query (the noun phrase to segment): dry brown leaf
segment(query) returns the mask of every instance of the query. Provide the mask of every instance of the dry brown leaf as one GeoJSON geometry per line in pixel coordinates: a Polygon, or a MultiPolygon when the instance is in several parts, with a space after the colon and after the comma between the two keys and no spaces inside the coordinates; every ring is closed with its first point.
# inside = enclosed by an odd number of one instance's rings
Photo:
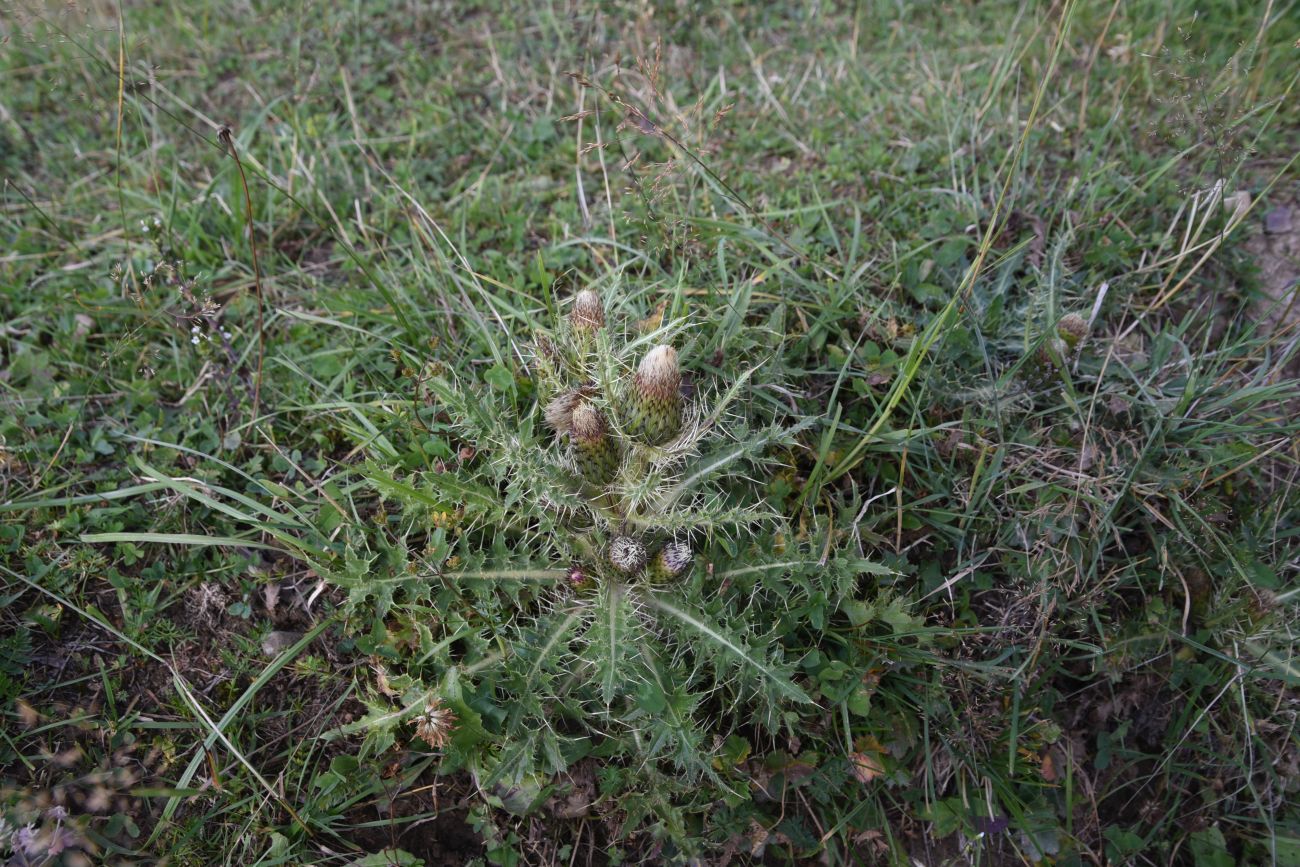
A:
{"type": "Polygon", "coordinates": [[[884,773],[884,768],[877,753],[864,753],[856,752],[850,754],[851,768],[854,776],[860,783],[865,784],[869,783],[884,773]]]}

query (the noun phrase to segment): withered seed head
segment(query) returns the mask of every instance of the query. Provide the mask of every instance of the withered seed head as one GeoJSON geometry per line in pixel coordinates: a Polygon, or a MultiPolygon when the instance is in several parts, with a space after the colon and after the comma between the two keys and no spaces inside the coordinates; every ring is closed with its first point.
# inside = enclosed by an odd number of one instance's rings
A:
{"type": "Polygon", "coordinates": [[[456,714],[449,708],[442,705],[439,699],[435,698],[428,703],[424,712],[412,720],[417,726],[416,736],[425,741],[431,748],[438,749],[445,747],[450,741],[450,736],[455,727],[457,720],[456,714]]]}

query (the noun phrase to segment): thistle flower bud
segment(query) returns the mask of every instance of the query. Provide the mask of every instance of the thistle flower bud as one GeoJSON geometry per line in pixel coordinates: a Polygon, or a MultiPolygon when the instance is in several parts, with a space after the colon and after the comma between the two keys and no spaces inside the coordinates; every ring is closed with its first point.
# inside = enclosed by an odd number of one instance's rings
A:
{"type": "Polygon", "coordinates": [[[627,429],[630,434],[653,445],[661,444],[679,432],[681,425],[681,397],[680,390],[682,378],[676,351],[669,345],[660,345],[655,347],[643,358],[634,376],[628,400],[628,412],[627,429]]]}
{"type": "Polygon", "coordinates": [[[605,313],[599,294],[592,290],[583,290],[574,297],[573,304],[569,317],[571,325],[578,330],[595,330],[605,327],[605,313]]]}
{"type": "Polygon", "coordinates": [[[664,545],[650,562],[649,569],[651,578],[656,581],[665,582],[678,578],[686,572],[691,563],[693,554],[689,544],[681,541],[673,541],[664,545]]]}
{"type": "Polygon", "coordinates": [[[1087,335],[1089,330],[1087,321],[1077,313],[1069,313],[1062,317],[1057,324],[1057,332],[1059,336],[1066,344],[1070,350],[1075,349],[1087,335]]]}
{"type": "Polygon", "coordinates": [[[640,571],[646,564],[647,556],[646,550],[643,544],[633,538],[620,536],[613,539],[609,545],[608,558],[611,564],[619,571],[626,574],[634,574],[640,571]]]}
{"type": "Polygon", "coordinates": [[[575,409],[582,401],[582,394],[576,390],[570,390],[556,396],[544,407],[544,416],[546,424],[559,434],[568,434],[572,427],[572,417],[575,409]]]}
{"type": "Polygon", "coordinates": [[[618,449],[607,433],[605,419],[591,403],[579,399],[569,416],[569,428],[575,462],[582,478],[592,485],[602,487],[610,481],[617,470],[619,461],[618,449]]]}
{"type": "Polygon", "coordinates": [[[568,571],[567,577],[568,584],[575,590],[581,590],[591,585],[591,578],[581,567],[575,566],[568,571]]]}

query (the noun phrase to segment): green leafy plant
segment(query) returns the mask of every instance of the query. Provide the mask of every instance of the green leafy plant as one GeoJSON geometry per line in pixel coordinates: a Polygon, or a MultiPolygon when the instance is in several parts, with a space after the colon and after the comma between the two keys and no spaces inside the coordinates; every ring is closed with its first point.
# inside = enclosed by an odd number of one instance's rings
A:
{"type": "MultiPolygon", "coordinates": [[[[776,468],[768,451],[787,450],[810,421],[750,428],[742,409],[754,368],[739,371],[725,390],[702,383],[689,390],[673,342],[689,343],[690,325],[684,320],[637,324],[618,331],[594,292],[582,292],[557,326],[534,334],[528,379],[486,374],[490,388],[476,388],[440,369],[430,382],[431,393],[474,456],[454,471],[416,473],[399,480],[374,471],[383,493],[401,502],[412,525],[449,511],[456,516],[454,533],[428,564],[435,620],[421,627],[421,646],[388,681],[403,692],[403,709],[377,707],[369,722],[372,744],[387,743],[399,725],[414,723],[427,735],[429,707],[444,707],[456,714],[452,732],[432,743],[447,744],[445,769],[465,766],[510,809],[527,812],[546,794],[542,783],[592,752],[624,762],[659,763],[676,780],[708,778],[739,797],[745,787],[724,778],[726,740],[774,736],[817,708],[783,650],[804,627],[797,608],[815,596],[833,608],[853,592],[855,577],[871,565],[817,556],[827,546],[794,535],[763,494],[776,468]]],[[[649,797],[647,810],[662,816],[674,810],[668,792],[649,797]]]]}

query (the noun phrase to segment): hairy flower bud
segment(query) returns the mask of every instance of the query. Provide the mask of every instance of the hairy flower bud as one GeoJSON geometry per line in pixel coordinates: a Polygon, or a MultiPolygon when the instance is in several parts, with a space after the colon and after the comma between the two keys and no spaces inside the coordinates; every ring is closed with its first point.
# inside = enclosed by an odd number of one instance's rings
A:
{"type": "Polygon", "coordinates": [[[592,290],[583,290],[574,297],[573,304],[569,317],[571,325],[578,330],[595,330],[605,327],[605,313],[599,294],[592,290]]]}
{"type": "Polygon", "coordinates": [[[643,544],[633,538],[620,536],[613,539],[610,543],[608,551],[608,558],[611,564],[619,571],[630,575],[638,572],[645,566],[647,558],[646,550],[643,544]]]}
{"type": "Polygon", "coordinates": [[[686,572],[691,563],[693,554],[689,544],[682,541],[671,541],[662,547],[651,561],[649,568],[651,578],[656,581],[665,582],[678,578],[686,572]]]}
{"type": "Polygon", "coordinates": [[[584,400],[578,400],[569,417],[569,429],[575,462],[582,478],[591,484],[600,487],[606,485],[613,477],[618,468],[619,456],[616,445],[608,435],[604,418],[596,407],[584,400]]]}
{"type": "Polygon", "coordinates": [[[591,577],[581,567],[575,566],[568,571],[567,578],[569,585],[575,590],[581,590],[589,587],[592,583],[591,577]]]}
{"type": "Polygon", "coordinates": [[[1078,346],[1087,335],[1089,330],[1087,321],[1077,313],[1069,313],[1062,317],[1057,325],[1057,332],[1060,338],[1064,340],[1067,346],[1072,350],[1078,346]]]}
{"type": "Polygon", "coordinates": [[[582,394],[577,390],[570,390],[556,396],[544,407],[544,417],[547,425],[560,434],[568,434],[572,427],[572,419],[575,408],[582,402],[582,394]]]}
{"type": "Polygon", "coordinates": [[[631,435],[654,445],[660,444],[678,433],[681,426],[681,396],[680,391],[682,379],[676,352],[670,345],[655,346],[643,359],[634,375],[628,399],[627,429],[631,435]]]}

